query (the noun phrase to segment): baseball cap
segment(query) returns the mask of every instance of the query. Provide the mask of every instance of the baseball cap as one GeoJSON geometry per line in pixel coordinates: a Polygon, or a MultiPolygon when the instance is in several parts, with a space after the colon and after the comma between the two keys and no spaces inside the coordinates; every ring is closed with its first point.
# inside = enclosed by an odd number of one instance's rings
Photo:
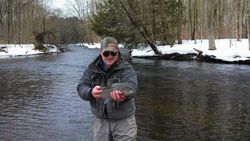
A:
{"type": "Polygon", "coordinates": [[[116,51],[118,47],[118,43],[116,39],[112,37],[106,37],[102,39],[101,44],[101,49],[104,51],[110,51],[115,52],[116,51]]]}

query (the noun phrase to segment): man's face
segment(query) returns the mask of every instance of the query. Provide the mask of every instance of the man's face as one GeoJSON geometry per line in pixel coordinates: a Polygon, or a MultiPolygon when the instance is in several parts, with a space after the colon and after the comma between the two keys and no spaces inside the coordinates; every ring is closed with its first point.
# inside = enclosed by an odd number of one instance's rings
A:
{"type": "Polygon", "coordinates": [[[112,44],[108,44],[107,48],[103,49],[100,50],[101,55],[102,59],[107,66],[109,67],[117,61],[118,57],[118,47],[117,49],[116,45],[112,44]]]}

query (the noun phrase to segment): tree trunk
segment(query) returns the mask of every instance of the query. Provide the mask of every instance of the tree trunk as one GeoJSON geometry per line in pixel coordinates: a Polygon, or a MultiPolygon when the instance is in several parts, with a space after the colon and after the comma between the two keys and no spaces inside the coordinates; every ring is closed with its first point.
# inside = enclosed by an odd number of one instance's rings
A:
{"type": "Polygon", "coordinates": [[[0,1],[0,34],[3,34],[4,30],[3,32],[4,28],[4,19],[3,18],[6,13],[6,7],[5,9],[6,6],[5,1],[0,1]]]}
{"type": "Polygon", "coordinates": [[[241,1],[238,1],[237,4],[237,41],[240,41],[240,7],[241,1]]]}
{"type": "Polygon", "coordinates": [[[181,1],[180,3],[180,0],[178,0],[178,12],[177,10],[178,14],[178,18],[177,16],[178,20],[177,35],[178,44],[182,44],[181,32],[182,24],[182,16],[181,18],[182,14],[182,9],[180,5],[181,1]]]}
{"type": "Polygon", "coordinates": [[[250,49],[250,11],[248,9],[248,17],[247,21],[249,21],[247,23],[248,27],[247,25],[248,29],[247,28],[248,31],[248,39],[249,51],[250,49]]]}
{"type": "Polygon", "coordinates": [[[156,10],[154,6],[156,3],[156,1],[154,0],[152,0],[150,4],[152,6],[149,6],[149,8],[151,11],[150,12],[152,16],[148,16],[149,21],[153,21],[150,23],[152,23],[150,27],[151,29],[151,35],[152,43],[154,43],[155,45],[156,41],[155,34],[157,33],[155,29],[156,29],[156,19],[157,15],[156,10]]]}
{"type": "Polygon", "coordinates": [[[208,0],[208,6],[209,4],[208,9],[209,7],[208,12],[208,24],[209,40],[209,50],[216,50],[215,43],[214,32],[215,28],[214,30],[215,26],[214,28],[215,24],[213,23],[215,23],[214,14],[215,10],[214,7],[215,9],[214,4],[214,0],[208,0]]]}
{"type": "Polygon", "coordinates": [[[46,32],[46,16],[47,16],[51,13],[48,13],[44,15],[43,20],[43,32],[46,32]]]}
{"type": "Polygon", "coordinates": [[[119,0],[118,1],[121,7],[124,11],[126,15],[129,19],[132,24],[139,32],[146,41],[150,46],[156,55],[162,55],[162,54],[157,48],[154,43],[153,44],[150,40],[150,38],[146,29],[146,28],[141,21],[136,21],[132,18],[131,14],[122,2],[123,1],[119,0]]]}
{"type": "Polygon", "coordinates": [[[12,15],[12,7],[13,1],[12,0],[8,0],[7,5],[7,31],[8,45],[11,41],[11,32],[12,18],[13,18],[12,15]]]}
{"type": "Polygon", "coordinates": [[[195,40],[196,43],[196,31],[198,19],[198,9],[197,0],[195,0],[193,5],[194,5],[193,21],[193,26],[192,35],[192,39],[195,40]]]}

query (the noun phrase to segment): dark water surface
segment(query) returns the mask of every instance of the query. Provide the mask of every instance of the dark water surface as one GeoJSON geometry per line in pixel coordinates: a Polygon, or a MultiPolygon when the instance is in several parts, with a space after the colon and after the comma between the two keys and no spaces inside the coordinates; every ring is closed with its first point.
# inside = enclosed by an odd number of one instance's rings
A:
{"type": "MultiPolygon", "coordinates": [[[[147,141],[155,140],[170,141],[223,141],[250,141],[250,135],[250,66],[244,65],[235,65],[213,64],[193,62],[160,61],[154,60],[132,59],[131,62],[135,68],[138,74],[139,84],[139,90],[136,100],[137,108],[138,140],[147,141]]],[[[51,55],[9,59],[4,59],[0,60],[0,140],[11,141],[92,141],[92,115],[89,109],[89,104],[78,97],[76,90],[76,86],[83,70],[98,54],[97,50],[80,48],[72,48],[69,52],[51,55]]]]}

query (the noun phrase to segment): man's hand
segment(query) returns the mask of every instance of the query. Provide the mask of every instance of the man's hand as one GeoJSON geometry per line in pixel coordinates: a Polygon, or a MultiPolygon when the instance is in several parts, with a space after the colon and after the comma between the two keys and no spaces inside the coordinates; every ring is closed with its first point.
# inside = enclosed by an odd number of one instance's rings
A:
{"type": "Polygon", "coordinates": [[[102,86],[95,86],[92,90],[92,95],[96,100],[100,100],[101,98],[101,94],[103,91],[101,87],[102,86]]]}
{"type": "Polygon", "coordinates": [[[126,96],[119,90],[115,90],[111,92],[111,96],[114,101],[120,102],[126,99],[126,96]]]}

